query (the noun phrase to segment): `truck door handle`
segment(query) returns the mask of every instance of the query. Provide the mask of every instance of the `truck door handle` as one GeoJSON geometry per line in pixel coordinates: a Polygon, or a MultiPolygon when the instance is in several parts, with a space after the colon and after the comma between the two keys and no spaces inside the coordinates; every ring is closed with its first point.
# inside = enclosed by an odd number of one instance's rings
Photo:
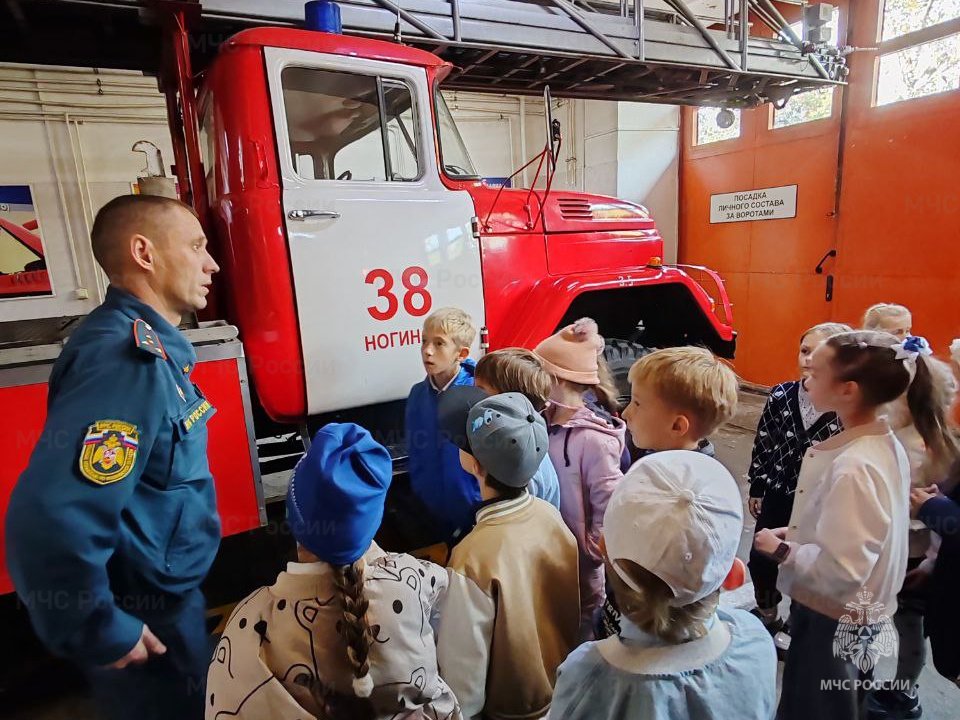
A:
{"type": "Polygon", "coordinates": [[[290,220],[303,220],[309,218],[319,218],[338,219],[341,217],[340,212],[303,209],[299,210],[290,210],[287,216],[290,220]]]}

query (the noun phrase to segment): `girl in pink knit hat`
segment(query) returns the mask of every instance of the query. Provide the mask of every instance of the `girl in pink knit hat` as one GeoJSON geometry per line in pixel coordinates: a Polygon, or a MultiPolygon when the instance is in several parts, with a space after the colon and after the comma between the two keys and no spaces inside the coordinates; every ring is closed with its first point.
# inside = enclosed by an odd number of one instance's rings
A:
{"type": "Polygon", "coordinates": [[[593,639],[592,617],[604,598],[604,569],[600,541],[603,517],[609,498],[622,476],[621,461],[625,446],[625,426],[618,416],[617,395],[602,357],[604,341],[594,320],[584,317],[542,341],[533,351],[553,378],[553,386],[546,414],[550,436],[549,455],[559,477],[561,515],[578,541],[580,572],[581,640],[593,639]]]}

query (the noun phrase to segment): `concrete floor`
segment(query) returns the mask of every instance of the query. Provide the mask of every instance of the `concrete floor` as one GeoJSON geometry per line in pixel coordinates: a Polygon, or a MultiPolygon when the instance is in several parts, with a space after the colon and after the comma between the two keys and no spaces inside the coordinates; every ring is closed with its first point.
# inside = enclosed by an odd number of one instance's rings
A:
{"type": "MultiPolygon", "coordinates": [[[[732,422],[719,430],[713,438],[718,458],[741,483],[745,505],[744,516],[746,521],[738,555],[746,562],[753,537],[753,521],[746,509],[747,488],[745,477],[749,464],[754,435],[765,397],[750,393],[742,393],[739,411],[732,422]]],[[[81,689],[58,691],[57,678],[51,678],[47,692],[31,707],[22,707],[12,711],[0,706],[0,717],[18,720],[93,720],[96,716],[81,689]]],[[[920,692],[924,710],[923,717],[932,720],[949,720],[959,717],[956,704],[960,699],[960,690],[935,672],[929,664],[920,679],[920,692]]],[[[752,607],[752,588],[745,587],[725,598],[726,602],[742,607],[752,607]]]]}

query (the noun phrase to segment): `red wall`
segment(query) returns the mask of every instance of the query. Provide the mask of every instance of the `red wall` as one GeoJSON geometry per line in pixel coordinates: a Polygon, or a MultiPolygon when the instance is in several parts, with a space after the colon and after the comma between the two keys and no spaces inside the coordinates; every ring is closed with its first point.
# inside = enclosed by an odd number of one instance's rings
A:
{"type": "MultiPolygon", "coordinates": [[[[794,376],[798,338],[807,326],[829,320],[857,323],[868,305],[881,301],[905,303],[914,312],[914,332],[927,336],[938,355],[945,356],[950,338],[960,335],[960,314],[952,302],[960,290],[960,182],[960,91],[881,107],[872,107],[876,51],[852,55],[850,87],[835,92],[833,118],[781,129],[771,130],[772,108],[765,106],[742,113],[739,139],[694,147],[695,115],[691,108],[684,111],[680,253],[681,262],[706,264],[722,272],[734,304],[735,322],[740,335],[736,368],[743,378],[768,385],[794,376]],[[796,219],[709,225],[709,194],[793,184],[799,185],[796,219]],[[829,249],[837,249],[837,259],[826,261],[824,276],[813,273],[818,262],[829,249]],[[833,302],[825,302],[826,273],[835,275],[833,302]],[[838,151],[842,142],[844,153],[837,204],[838,151]],[[841,112],[843,93],[847,93],[846,108],[841,112]]],[[[877,44],[878,0],[854,0],[851,19],[842,4],[841,34],[850,26],[850,43],[861,48],[877,44]]]]}

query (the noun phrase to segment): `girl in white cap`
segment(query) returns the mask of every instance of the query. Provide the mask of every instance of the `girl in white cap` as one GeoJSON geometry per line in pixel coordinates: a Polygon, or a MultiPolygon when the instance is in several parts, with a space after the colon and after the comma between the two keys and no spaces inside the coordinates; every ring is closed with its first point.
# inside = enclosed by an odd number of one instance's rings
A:
{"type": "Polygon", "coordinates": [[[613,494],[604,517],[604,541],[607,576],[616,593],[622,614],[620,635],[579,646],[560,667],[549,717],[558,720],[599,720],[629,718],[655,720],[770,720],[776,704],[776,656],[772,640],[760,620],[744,610],[718,608],[721,585],[734,571],[736,554],[743,528],[742,501],[736,481],[718,461],[696,452],[664,451],[643,458],[632,467],[613,494]]]}

